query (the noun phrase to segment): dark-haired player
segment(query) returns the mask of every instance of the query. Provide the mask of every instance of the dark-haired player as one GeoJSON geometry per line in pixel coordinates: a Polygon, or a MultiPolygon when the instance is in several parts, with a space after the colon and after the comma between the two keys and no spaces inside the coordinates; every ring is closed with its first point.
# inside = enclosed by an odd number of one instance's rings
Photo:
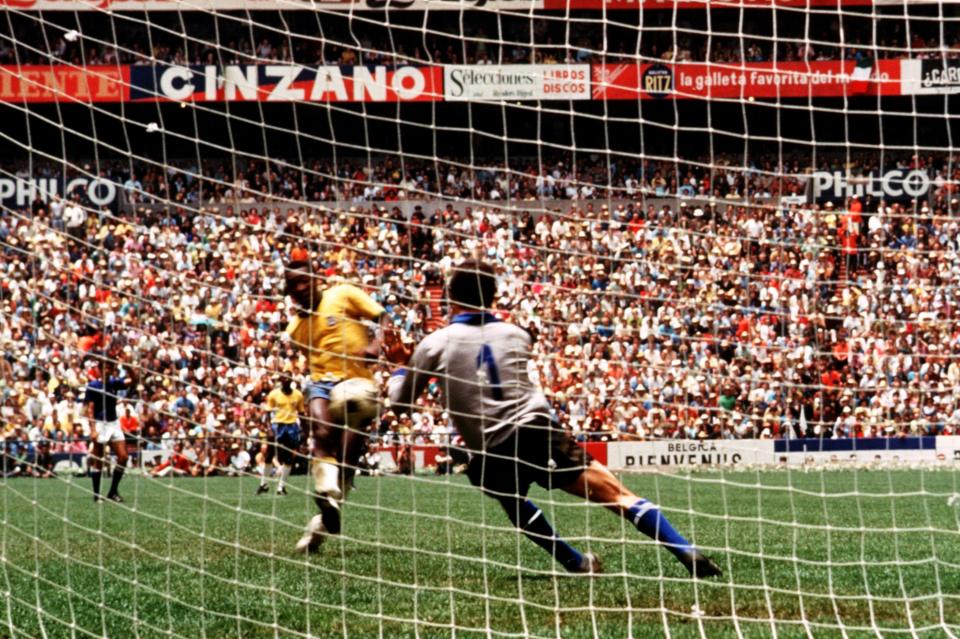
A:
{"type": "Polygon", "coordinates": [[[106,357],[98,360],[91,360],[87,367],[88,381],[83,402],[92,425],[91,440],[92,444],[89,462],[94,501],[101,501],[100,491],[101,475],[105,448],[107,444],[117,458],[107,499],[120,503],[123,499],[117,491],[124,474],[128,456],[125,436],[119,424],[117,412],[117,402],[121,394],[131,387],[133,380],[117,374],[115,364],[110,358],[106,357]]]}
{"type": "Polygon", "coordinates": [[[312,271],[310,261],[299,259],[288,264],[285,271],[286,291],[298,307],[297,314],[286,330],[291,340],[308,358],[310,381],[306,394],[313,435],[313,459],[311,465],[317,503],[321,514],[311,520],[307,532],[296,545],[300,552],[313,552],[320,546],[326,533],[338,534],[340,530],[340,505],[349,487],[359,459],[365,449],[366,434],[332,422],[328,408],[330,391],[339,382],[353,378],[374,378],[368,367],[368,359],[378,357],[379,341],[370,339],[370,331],[366,322],[378,321],[386,317],[383,308],[358,287],[347,283],[336,284],[325,289],[320,288],[318,275],[312,271]]]}
{"type": "MultiPolygon", "coordinates": [[[[593,554],[581,553],[557,536],[541,510],[525,496],[534,482],[548,489],[557,488],[607,507],[629,521],[641,532],[661,542],[696,578],[720,575],[720,569],[680,534],[654,504],[633,494],[604,466],[594,460],[551,419],[549,402],[528,375],[532,338],[527,332],[491,314],[497,286],[493,267],[471,259],[457,267],[447,283],[453,316],[449,325],[422,339],[409,360],[408,370],[400,370],[390,379],[389,394],[393,404],[413,405],[431,377],[440,377],[444,384],[443,398],[454,422],[472,454],[467,473],[471,482],[500,503],[513,524],[535,543],[546,550],[569,572],[594,573],[602,571],[600,560],[593,554]]],[[[388,354],[395,363],[404,364],[402,351],[392,350],[388,354]]]]}
{"type": "Polygon", "coordinates": [[[293,387],[291,376],[293,370],[288,366],[282,375],[280,385],[272,390],[266,398],[266,409],[271,411],[272,437],[261,471],[260,483],[256,494],[266,493],[268,489],[266,475],[275,455],[279,463],[279,479],[277,489],[277,495],[286,495],[285,483],[291,472],[296,452],[300,445],[301,435],[299,424],[299,415],[304,411],[304,397],[301,391],[293,387]]]}

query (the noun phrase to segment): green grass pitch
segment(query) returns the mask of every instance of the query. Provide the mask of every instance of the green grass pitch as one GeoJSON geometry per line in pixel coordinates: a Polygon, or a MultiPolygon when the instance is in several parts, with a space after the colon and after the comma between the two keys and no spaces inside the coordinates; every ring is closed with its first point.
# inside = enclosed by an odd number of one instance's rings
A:
{"type": "Polygon", "coordinates": [[[960,489],[957,471],[862,471],[738,472],[624,476],[629,487],[662,505],[676,526],[716,557],[726,574],[722,580],[693,583],[674,559],[608,512],[535,487],[530,496],[542,506],[561,536],[602,555],[607,573],[596,578],[557,574],[551,558],[513,531],[495,503],[483,497],[462,478],[406,477],[361,478],[345,509],[345,537],[326,543],[320,555],[306,559],[290,553],[313,509],[303,476],[294,479],[290,497],[254,496],[256,479],[151,479],[130,475],[124,482],[125,505],[91,503],[88,479],[8,480],[0,484],[0,637],[507,637],[855,637],[902,636],[945,637],[960,634],[960,504],[948,502],[960,489]]]}

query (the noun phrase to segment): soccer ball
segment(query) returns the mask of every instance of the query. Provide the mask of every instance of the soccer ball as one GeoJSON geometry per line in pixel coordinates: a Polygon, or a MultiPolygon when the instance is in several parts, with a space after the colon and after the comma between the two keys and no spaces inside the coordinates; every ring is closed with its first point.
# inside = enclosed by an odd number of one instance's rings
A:
{"type": "Polygon", "coordinates": [[[339,383],[331,389],[328,407],[331,418],[334,422],[345,425],[352,429],[361,429],[371,420],[377,417],[379,409],[379,389],[373,381],[363,378],[352,378],[339,383]]]}

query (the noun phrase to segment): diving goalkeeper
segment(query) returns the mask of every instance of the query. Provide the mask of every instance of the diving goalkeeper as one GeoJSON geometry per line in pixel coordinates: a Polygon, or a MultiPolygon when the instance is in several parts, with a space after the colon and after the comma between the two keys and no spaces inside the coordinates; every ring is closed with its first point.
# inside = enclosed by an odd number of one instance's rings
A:
{"type": "MultiPolygon", "coordinates": [[[[525,496],[534,482],[548,489],[556,488],[603,505],[629,521],[640,532],[662,543],[696,578],[721,575],[719,567],[676,531],[656,505],[632,493],[604,466],[594,460],[551,419],[549,402],[528,375],[532,338],[527,332],[490,314],[497,286],[492,266],[470,260],[457,267],[447,283],[453,317],[448,325],[426,337],[414,350],[407,369],[398,370],[389,381],[389,396],[394,405],[413,405],[432,376],[442,379],[444,402],[472,455],[467,470],[470,481],[499,502],[513,524],[535,543],[550,553],[568,571],[578,573],[602,572],[601,560],[591,553],[581,553],[558,537],[540,509],[525,496]]],[[[404,365],[405,352],[400,349],[387,350],[390,360],[404,365]]]]}
{"type": "Polygon", "coordinates": [[[370,340],[370,331],[364,322],[385,319],[384,309],[359,288],[343,282],[321,290],[308,260],[297,260],[288,264],[285,271],[286,291],[298,307],[296,316],[286,328],[291,340],[308,358],[310,382],[305,392],[313,435],[313,444],[311,468],[320,516],[312,518],[307,532],[297,545],[299,552],[313,552],[318,548],[327,533],[338,534],[341,528],[340,505],[345,497],[360,457],[366,449],[366,434],[335,422],[331,418],[328,406],[331,389],[341,381],[353,378],[374,378],[368,367],[368,359],[377,357],[379,348],[378,339],[370,340]]]}

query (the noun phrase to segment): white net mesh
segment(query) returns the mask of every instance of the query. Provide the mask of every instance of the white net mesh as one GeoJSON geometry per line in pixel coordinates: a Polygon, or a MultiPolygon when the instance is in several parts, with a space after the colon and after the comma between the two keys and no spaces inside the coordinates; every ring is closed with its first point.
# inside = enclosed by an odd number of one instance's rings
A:
{"type": "MultiPolygon", "coordinates": [[[[953,146],[960,79],[960,14],[955,3],[892,1],[675,2],[366,0],[360,3],[7,0],[0,25],[0,372],[3,434],[0,533],[2,636],[330,637],[954,636],[960,632],[959,333],[957,329],[959,159],[953,146]],[[312,397],[368,370],[393,399],[368,429],[370,445],[347,454],[356,488],[339,506],[342,531],[332,535],[332,502],[315,503],[316,489],[349,490],[337,467],[308,461],[345,454],[309,421],[312,397]],[[479,317],[446,280],[468,258],[491,265],[496,275],[495,315],[479,317]],[[583,462],[566,437],[618,475],[591,474],[588,503],[564,466],[583,462]],[[336,314],[286,295],[290,273],[299,269],[325,305],[347,300],[336,314]],[[413,355],[404,396],[389,361],[441,329],[447,337],[413,355]],[[684,568],[701,551],[724,575],[692,581],[684,568]],[[91,462],[99,437],[110,452],[101,476],[91,462]],[[308,520],[315,529],[308,556],[294,552],[308,520]],[[328,343],[330,315],[353,327],[328,343]],[[364,360],[368,329],[386,345],[364,360]],[[333,294],[344,280],[363,292],[333,294]],[[304,407],[283,385],[305,392],[304,407]],[[119,491],[124,501],[93,504],[119,491]]],[[[365,407],[357,390],[345,396],[349,415],[365,407]]]]}

